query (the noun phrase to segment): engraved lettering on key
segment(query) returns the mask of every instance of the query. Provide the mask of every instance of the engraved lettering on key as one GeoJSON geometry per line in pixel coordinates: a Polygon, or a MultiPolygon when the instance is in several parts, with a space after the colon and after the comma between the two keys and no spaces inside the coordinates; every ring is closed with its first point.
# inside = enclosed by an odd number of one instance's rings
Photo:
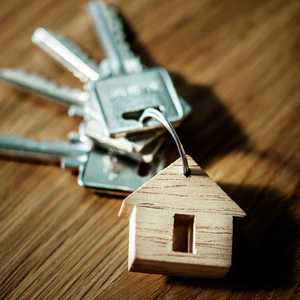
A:
{"type": "Polygon", "coordinates": [[[50,32],[40,27],[33,33],[32,41],[81,80],[84,84],[83,91],[60,86],[46,79],[17,70],[0,70],[0,79],[39,94],[48,98],[69,106],[69,116],[79,115],[84,119],[80,126],[80,134],[88,136],[100,146],[111,151],[131,158],[138,161],[151,162],[158,150],[157,146],[145,153],[144,149],[156,138],[159,145],[161,137],[158,132],[149,137],[145,131],[159,125],[155,122],[150,122],[143,126],[135,120],[130,120],[129,117],[137,115],[148,107],[155,107],[160,109],[170,121],[177,124],[190,112],[190,108],[183,99],[179,100],[170,77],[164,69],[158,68],[149,69],[144,68],[138,57],[134,55],[126,41],[121,20],[115,10],[101,1],[91,1],[88,7],[98,35],[103,43],[107,58],[101,62],[99,66],[91,59],[75,44],[63,36],[50,32]],[[135,140],[130,139],[131,134],[139,133],[139,139],[135,140]]]}
{"type": "Polygon", "coordinates": [[[81,185],[92,188],[117,191],[133,191],[164,166],[163,153],[160,149],[164,141],[164,137],[159,130],[150,134],[145,131],[160,125],[152,121],[143,126],[138,120],[146,108],[153,107],[160,110],[173,124],[181,121],[191,110],[183,99],[179,99],[169,75],[166,70],[159,68],[146,69],[138,58],[131,50],[126,40],[121,20],[114,9],[100,1],[92,1],[89,5],[89,11],[106,54],[106,58],[98,65],[91,59],[75,44],[66,38],[39,27],[32,36],[32,41],[68,70],[81,80],[84,85],[82,90],[74,89],[57,84],[45,78],[18,70],[4,69],[0,70],[0,79],[60,103],[68,106],[69,115],[80,115],[83,119],[79,127],[79,134],[72,137],[68,143],[52,143],[31,141],[25,139],[0,137],[0,151],[35,157],[40,156],[51,158],[60,159],[62,166],[66,167],[79,168],[78,180],[81,185]],[[139,174],[139,168],[140,162],[149,164],[149,173],[139,174]]]}
{"type": "Polygon", "coordinates": [[[20,137],[10,136],[0,136],[0,156],[21,157],[28,159],[41,160],[59,161],[62,168],[74,168],[79,170],[78,179],[78,183],[82,186],[89,188],[95,189],[110,193],[126,193],[131,192],[147,181],[156,173],[164,167],[164,159],[159,159],[151,166],[151,170],[144,176],[139,174],[139,164],[132,161],[128,161],[98,149],[94,148],[92,143],[88,138],[80,136],[75,133],[71,137],[69,142],[59,142],[37,141],[20,137]]]}
{"type": "Polygon", "coordinates": [[[107,60],[100,65],[100,69],[105,69],[108,75],[107,77],[95,82],[91,99],[94,103],[94,106],[100,106],[98,113],[103,115],[106,134],[116,137],[147,130],[159,126],[156,122],[150,122],[146,127],[133,120],[123,119],[122,114],[138,110],[144,110],[149,107],[161,107],[166,117],[175,125],[183,119],[185,115],[182,102],[179,99],[176,91],[169,75],[166,70],[159,68],[146,69],[140,62],[139,58],[134,55],[125,39],[122,23],[115,11],[111,8],[100,1],[91,1],[88,8],[96,29],[96,33],[101,41],[107,56],[107,60]],[[134,68],[130,67],[134,64],[134,68]]]}
{"type": "MultiPolygon", "coordinates": [[[[121,116],[125,113],[138,110],[144,110],[149,107],[161,107],[168,119],[172,122],[177,122],[181,120],[184,114],[182,106],[169,76],[165,69],[156,68],[154,69],[145,70],[141,73],[127,74],[118,76],[95,82],[95,87],[93,96],[91,100],[100,107],[104,119],[107,132],[111,135],[116,136],[120,136],[134,132],[145,131],[145,127],[133,120],[126,120],[121,116]]],[[[147,129],[152,129],[149,125],[147,129]]],[[[152,122],[152,125],[157,123],[152,122]]]]}

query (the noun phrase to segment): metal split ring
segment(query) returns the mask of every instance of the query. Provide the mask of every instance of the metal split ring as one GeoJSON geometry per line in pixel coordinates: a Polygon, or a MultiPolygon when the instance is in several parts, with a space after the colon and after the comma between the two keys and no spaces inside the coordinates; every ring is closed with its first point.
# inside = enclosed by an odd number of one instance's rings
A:
{"type": "Polygon", "coordinates": [[[144,123],[145,119],[152,118],[153,118],[160,122],[171,135],[175,142],[182,160],[183,166],[183,173],[186,177],[190,176],[190,172],[191,173],[185,151],[181,142],[173,126],[172,125],[164,115],[164,114],[159,111],[159,110],[152,108],[147,108],[143,113],[139,119],[140,122],[144,123]]]}

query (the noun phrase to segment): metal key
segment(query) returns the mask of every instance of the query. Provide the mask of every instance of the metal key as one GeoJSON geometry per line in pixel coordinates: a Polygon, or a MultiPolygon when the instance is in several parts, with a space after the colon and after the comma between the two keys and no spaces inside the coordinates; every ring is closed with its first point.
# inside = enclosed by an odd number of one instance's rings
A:
{"type": "MultiPolygon", "coordinates": [[[[101,146],[105,148],[130,157],[139,161],[144,161],[150,163],[149,159],[153,158],[158,147],[153,148],[152,155],[148,155],[151,150],[148,146],[154,138],[141,138],[138,144],[134,141],[125,141],[124,139],[116,140],[110,138],[105,130],[105,124],[101,114],[97,113],[99,107],[94,107],[92,101],[86,101],[83,106],[85,107],[72,105],[69,111],[69,115],[77,115],[84,117],[86,125],[84,124],[80,127],[85,128],[84,133],[95,140],[101,146]],[[146,146],[148,150],[147,155],[140,153],[146,146]],[[96,127],[95,123],[99,124],[96,127]],[[97,132],[94,131],[97,127],[97,132]],[[128,143],[131,146],[128,148],[128,143]],[[90,125],[92,122],[93,126],[90,125]]],[[[89,79],[92,83],[96,78],[96,76],[90,76],[91,72],[88,74],[84,71],[88,70],[90,71],[96,69],[95,65],[79,47],[65,37],[50,32],[43,28],[39,28],[34,33],[32,39],[34,42],[65,67],[79,75],[78,77],[85,81],[89,79]],[[79,71],[83,68],[83,72],[79,71]]],[[[98,77],[101,78],[102,76],[99,72],[98,77]]],[[[85,93],[91,95],[88,90],[85,93]]],[[[153,136],[157,137],[158,133],[153,136]]]]}
{"type": "MultiPolygon", "coordinates": [[[[108,6],[101,2],[91,2],[89,10],[96,26],[96,30],[102,38],[107,50],[108,57],[104,64],[108,65],[111,72],[106,72],[102,66],[99,71],[99,77],[86,74],[92,64],[86,64],[87,57],[79,48],[62,36],[48,32],[44,29],[38,29],[33,36],[33,41],[54,58],[68,68],[84,76],[84,80],[88,80],[85,88],[91,95],[90,101],[92,107],[89,111],[93,113],[92,117],[96,120],[103,119],[104,130],[104,134],[108,136],[124,136],[130,133],[142,132],[153,127],[161,127],[155,122],[149,122],[146,127],[140,124],[138,121],[129,119],[127,114],[139,113],[148,107],[155,107],[161,109],[169,120],[175,125],[181,121],[185,116],[183,106],[179,99],[169,75],[165,70],[161,68],[143,69],[138,58],[133,55],[126,43],[120,19],[114,11],[108,6]],[[76,58],[79,54],[80,65],[76,58]],[[79,71],[82,67],[83,71],[79,71]]],[[[91,118],[91,114],[86,117],[91,118]]],[[[95,71],[95,67],[91,68],[95,71]]]]}
{"type": "MultiPolygon", "coordinates": [[[[0,72],[0,79],[5,81],[18,87],[42,96],[49,100],[53,100],[58,103],[64,104],[68,107],[69,115],[77,115],[85,118],[86,120],[80,124],[80,132],[82,135],[86,135],[93,139],[97,144],[103,148],[131,158],[135,160],[150,163],[159,149],[156,145],[149,147],[159,136],[162,140],[160,133],[154,133],[150,136],[145,137],[141,139],[131,138],[127,139],[123,138],[118,138],[114,139],[104,134],[103,129],[104,128],[99,120],[94,121],[92,111],[89,118],[87,116],[91,110],[89,103],[89,95],[87,92],[63,86],[60,86],[52,81],[37,75],[30,74],[21,70],[3,69],[0,72]]],[[[162,145],[162,141],[158,141],[158,145],[162,145]]]]}
{"type": "MultiPolygon", "coordinates": [[[[82,91],[58,85],[44,78],[19,71],[6,69],[0,71],[0,79],[44,96],[69,107],[69,114],[81,115],[84,119],[80,126],[79,133],[72,137],[69,143],[38,142],[21,138],[0,137],[0,150],[1,154],[25,155],[25,157],[59,159],[63,167],[79,168],[78,182],[84,186],[114,192],[131,192],[148,180],[165,165],[163,151],[159,150],[161,146],[160,133],[150,137],[144,135],[145,129],[138,120],[142,112],[149,107],[155,107],[163,111],[169,120],[175,123],[180,122],[190,111],[190,107],[184,101],[179,99],[169,76],[165,70],[160,68],[144,69],[138,57],[133,54],[126,42],[121,21],[114,10],[102,3],[92,2],[90,6],[90,12],[94,20],[97,32],[105,43],[107,58],[99,66],[92,60],[74,43],[61,36],[41,28],[35,31],[32,40],[57,61],[69,70],[77,77],[85,83],[82,91]],[[139,161],[152,162],[150,168],[146,173],[141,171],[139,163],[122,158],[114,153],[122,154],[139,161]],[[97,148],[96,142],[103,147],[109,149],[112,153],[97,148]],[[131,136],[131,133],[142,132],[144,137],[131,136]]],[[[156,123],[150,122],[146,129],[157,127],[156,123]]]]}
{"type": "MultiPolygon", "coordinates": [[[[124,136],[132,132],[138,132],[157,127],[157,123],[152,121],[147,124],[146,128],[136,120],[131,120],[130,115],[135,114],[140,115],[146,108],[151,107],[160,109],[168,119],[175,125],[181,121],[185,116],[183,106],[179,98],[168,73],[162,68],[158,68],[144,69],[138,57],[134,55],[126,41],[121,20],[114,9],[100,1],[91,1],[88,6],[88,10],[95,26],[97,35],[101,41],[107,56],[104,65],[108,67],[111,75],[109,78],[100,80],[88,85],[93,96],[91,99],[94,103],[94,108],[98,108],[98,119],[102,113],[107,134],[113,136],[124,136]]],[[[101,70],[106,69],[101,62],[101,70]]]]}
{"type": "MultiPolygon", "coordinates": [[[[70,115],[79,115],[83,117],[84,121],[81,126],[81,132],[94,139],[100,146],[123,155],[125,155],[140,161],[150,162],[149,160],[153,158],[158,148],[156,147],[149,151],[149,144],[152,143],[153,137],[136,139],[126,138],[111,138],[112,133],[107,125],[107,120],[111,120],[113,124],[118,125],[118,121],[120,116],[118,108],[121,108],[122,116],[121,121],[125,121],[125,126],[131,124],[135,128],[137,123],[143,133],[144,130],[140,123],[134,120],[130,120],[136,109],[138,113],[142,112],[143,108],[135,105],[137,99],[132,99],[131,95],[128,95],[129,99],[123,99],[122,103],[105,106],[106,111],[104,114],[103,105],[99,105],[99,93],[109,85],[109,82],[105,79],[105,75],[97,66],[77,45],[62,36],[52,33],[44,29],[38,28],[33,35],[33,41],[64,66],[70,70],[79,78],[86,82],[85,91],[80,91],[59,86],[39,77],[22,73],[18,71],[6,70],[0,73],[0,78],[14,84],[48,97],[64,104],[70,105],[69,112],[70,115]],[[148,152],[143,154],[143,148],[147,148],[148,152]],[[116,115],[108,115],[107,113],[116,115]]],[[[121,49],[120,62],[127,62],[123,64],[126,72],[141,71],[142,66],[137,58],[133,55],[125,41],[121,22],[117,15],[110,7],[103,4],[102,8],[107,11],[104,15],[104,21],[107,21],[108,29],[114,32],[114,41],[117,41],[116,37],[121,41],[115,49],[121,49]],[[137,65],[133,68],[129,65],[137,65]]],[[[124,88],[134,93],[139,92],[139,87],[122,86],[123,77],[116,87],[116,96],[124,96],[124,88]]],[[[186,102],[182,102],[183,115],[185,116],[189,113],[190,109],[186,102]]],[[[107,79],[117,79],[111,83],[118,83],[118,76],[107,79]]],[[[94,20],[97,20],[97,4],[96,4],[94,20]]],[[[146,99],[148,95],[142,93],[139,97],[146,99]]],[[[155,89],[156,83],[149,85],[155,89]]],[[[146,74],[143,70],[141,77],[146,74]]],[[[155,138],[160,134],[154,134],[155,138]]],[[[146,90],[150,87],[146,86],[146,90]]],[[[157,98],[155,94],[153,98],[157,98]]]]}
{"type": "Polygon", "coordinates": [[[88,80],[96,81],[99,77],[99,73],[98,69],[97,64],[86,55],[78,46],[68,39],[60,35],[51,32],[43,28],[39,28],[35,30],[31,40],[56,60],[70,71],[77,77],[84,82],[88,80]]]}
{"type": "Polygon", "coordinates": [[[101,134],[103,130],[98,122],[92,120],[81,123],[79,130],[80,134],[85,135],[89,137],[98,142],[100,146],[113,152],[122,155],[126,156],[135,160],[144,162],[148,164],[152,162],[157,152],[159,151],[165,140],[164,136],[159,132],[154,132],[147,136],[145,136],[141,139],[134,136],[129,137],[125,138],[122,137],[118,138],[112,138],[101,134]]]}
{"type": "Polygon", "coordinates": [[[56,83],[45,78],[39,75],[30,74],[26,72],[20,70],[8,69],[0,69],[0,79],[18,87],[22,88],[34,93],[45,97],[50,100],[53,100],[57,102],[65,105],[70,106],[74,105],[82,108],[86,104],[89,99],[89,94],[86,92],[77,89],[73,89],[65,86],[61,86],[56,83]]]}
{"type": "Polygon", "coordinates": [[[74,144],[59,142],[37,141],[20,137],[10,136],[0,136],[0,153],[5,154],[16,156],[23,156],[35,159],[41,159],[60,160],[62,165],[65,158],[69,158],[78,159],[80,163],[86,161],[88,153],[90,152],[92,148],[91,144],[85,143],[87,144],[79,143],[74,144]]]}
{"type": "Polygon", "coordinates": [[[59,161],[62,168],[75,168],[79,170],[78,179],[78,183],[82,186],[103,192],[110,193],[123,193],[132,192],[164,167],[164,160],[160,159],[155,162],[145,175],[139,174],[139,164],[125,160],[119,157],[94,148],[92,142],[85,137],[78,136],[75,134],[72,138],[70,143],[41,141],[37,141],[20,137],[6,136],[0,136],[0,155],[9,156],[15,156],[40,160],[45,159],[53,161],[59,161]]]}
{"type": "MultiPolygon", "coordinates": [[[[177,108],[181,116],[178,121],[185,117],[188,110],[190,110],[188,104],[179,100],[168,74],[165,70],[157,68],[149,71],[146,70],[136,76],[132,75],[133,77],[128,76],[118,77],[111,77],[105,80],[107,71],[99,71],[98,77],[94,74],[96,67],[90,58],[81,50],[79,46],[62,36],[51,32],[43,28],[39,28],[33,33],[32,41],[65,67],[70,70],[78,77],[84,81],[88,81],[84,89],[91,95],[90,104],[92,108],[86,110],[86,112],[92,112],[93,115],[86,113],[87,118],[104,119],[105,135],[112,135],[107,128],[107,120],[112,123],[118,123],[118,121],[125,124],[134,123],[135,127],[139,127],[139,131],[143,130],[143,126],[138,122],[123,119],[122,112],[126,117],[126,113],[141,109],[149,104],[151,106],[159,106],[167,112],[173,109],[173,113],[177,108]],[[161,95],[153,95],[154,103],[149,98],[148,92],[154,91],[160,87],[160,80],[162,86],[167,87],[161,95]],[[111,99],[125,96],[121,103],[116,103],[110,102],[111,99]],[[175,107],[168,99],[169,93],[176,103],[175,107]],[[116,121],[111,119],[111,114],[113,110],[116,121]],[[93,76],[87,74],[86,70],[92,71],[93,76]],[[156,101],[160,97],[163,103],[156,101]],[[136,85],[129,84],[136,81],[136,85]],[[145,82],[142,87],[139,83],[145,82]],[[165,108],[162,107],[164,102],[165,108]],[[152,77],[154,80],[150,82],[152,77]],[[131,97],[130,93],[134,93],[131,97]],[[100,99],[101,95],[103,99],[100,99]],[[127,92],[129,93],[126,97],[127,92]]],[[[132,60],[140,61],[138,58],[133,58],[122,51],[128,65],[133,65],[132,60]]],[[[142,70],[141,64],[139,67],[129,69],[137,71],[142,70]]],[[[121,49],[126,47],[119,42],[121,49]]],[[[113,15],[115,20],[117,16],[113,15]]],[[[106,35],[110,33],[105,31],[106,35]]]]}
{"type": "Polygon", "coordinates": [[[94,23],[97,35],[102,42],[102,45],[105,51],[107,59],[101,63],[102,70],[105,74],[116,75],[123,73],[142,72],[143,67],[139,58],[131,50],[126,40],[122,22],[114,8],[107,5],[100,1],[91,1],[88,5],[88,11],[94,23]]]}

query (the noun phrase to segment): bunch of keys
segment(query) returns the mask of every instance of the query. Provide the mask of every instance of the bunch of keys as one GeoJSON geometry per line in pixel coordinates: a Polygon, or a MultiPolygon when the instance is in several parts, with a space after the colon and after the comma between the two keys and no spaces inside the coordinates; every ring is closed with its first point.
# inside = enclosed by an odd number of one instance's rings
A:
{"type": "Polygon", "coordinates": [[[160,67],[146,68],[130,49],[126,41],[122,23],[119,16],[114,8],[100,1],[91,1],[88,5],[88,11],[93,21],[97,35],[101,42],[105,51],[106,57],[99,65],[92,60],[76,45],[66,38],[39,27],[32,36],[32,41],[59,63],[73,73],[83,84],[82,90],[61,86],[47,79],[18,70],[6,69],[0,70],[0,79],[7,82],[67,106],[69,115],[83,117],[78,132],[70,134],[69,142],[52,142],[36,141],[23,138],[8,136],[0,136],[0,150],[2,154],[25,155],[33,157],[44,157],[60,160],[62,167],[79,169],[78,180],[79,184],[86,187],[114,193],[131,192],[147,181],[165,166],[164,152],[162,148],[164,137],[161,125],[157,122],[152,120],[145,122],[141,122],[141,116],[146,109],[151,108],[160,111],[173,126],[178,126],[191,110],[190,106],[178,96],[168,72],[160,67]],[[140,165],[145,163],[149,165],[147,174],[141,174],[140,165]]]}

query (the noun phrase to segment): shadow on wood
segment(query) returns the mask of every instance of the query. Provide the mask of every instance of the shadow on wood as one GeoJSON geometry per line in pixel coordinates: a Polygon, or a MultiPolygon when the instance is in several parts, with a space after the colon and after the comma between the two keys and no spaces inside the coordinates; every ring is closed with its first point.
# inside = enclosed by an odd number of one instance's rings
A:
{"type": "Polygon", "coordinates": [[[228,193],[247,214],[247,217],[235,221],[234,232],[232,268],[226,278],[219,281],[215,281],[196,279],[185,279],[170,277],[167,279],[168,283],[198,287],[224,288],[235,290],[261,290],[282,289],[290,287],[294,282],[295,278],[296,264],[296,257],[299,249],[300,223],[299,216],[295,214],[300,210],[299,195],[296,194],[287,199],[277,191],[269,188],[257,188],[253,186],[238,186],[227,184],[220,184],[224,190],[228,193]]]}
{"type": "MultiPolygon", "coordinates": [[[[211,87],[192,84],[180,75],[170,72],[170,74],[174,82],[177,91],[192,107],[192,114],[177,131],[188,153],[203,167],[207,166],[211,161],[232,151],[237,150],[241,150],[247,153],[252,153],[265,160],[269,160],[284,168],[288,168],[294,175],[298,176],[300,169],[300,162],[297,157],[286,159],[283,154],[274,149],[261,151],[255,148],[251,143],[245,131],[240,124],[214,92],[211,87]]],[[[125,30],[132,48],[135,53],[140,56],[145,65],[151,67],[159,65],[150,53],[139,40],[137,35],[129,24],[127,19],[123,17],[125,30]]],[[[168,158],[170,162],[174,161],[178,155],[173,151],[168,158]]],[[[172,149],[175,147],[172,143],[172,149]]]]}
{"type": "Polygon", "coordinates": [[[240,125],[229,112],[222,102],[213,91],[211,88],[207,87],[194,85],[190,84],[178,75],[172,74],[172,77],[179,92],[188,102],[192,107],[192,114],[186,121],[182,127],[177,130],[180,137],[188,153],[203,167],[207,165],[214,159],[232,151],[241,148],[246,149],[250,148],[247,136],[240,125]]]}
{"type": "MultiPolygon", "coordinates": [[[[249,148],[247,136],[240,125],[229,112],[222,102],[213,91],[210,87],[192,84],[188,82],[180,75],[170,72],[172,78],[175,86],[180,95],[191,105],[193,110],[191,115],[177,131],[184,144],[187,151],[203,167],[208,164],[211,159],[215,159],[219,155],[224,154],[238,148],[249,148]]],[[[146,48],[141,43],[130,25],[123,17],[125,29],[133,51],[139,55],[145,65],[151,67],[159,65],[154,59],[146,48]]],[[[174,161],[177,156],[172,156],[170,161],[174,161]]]]}

